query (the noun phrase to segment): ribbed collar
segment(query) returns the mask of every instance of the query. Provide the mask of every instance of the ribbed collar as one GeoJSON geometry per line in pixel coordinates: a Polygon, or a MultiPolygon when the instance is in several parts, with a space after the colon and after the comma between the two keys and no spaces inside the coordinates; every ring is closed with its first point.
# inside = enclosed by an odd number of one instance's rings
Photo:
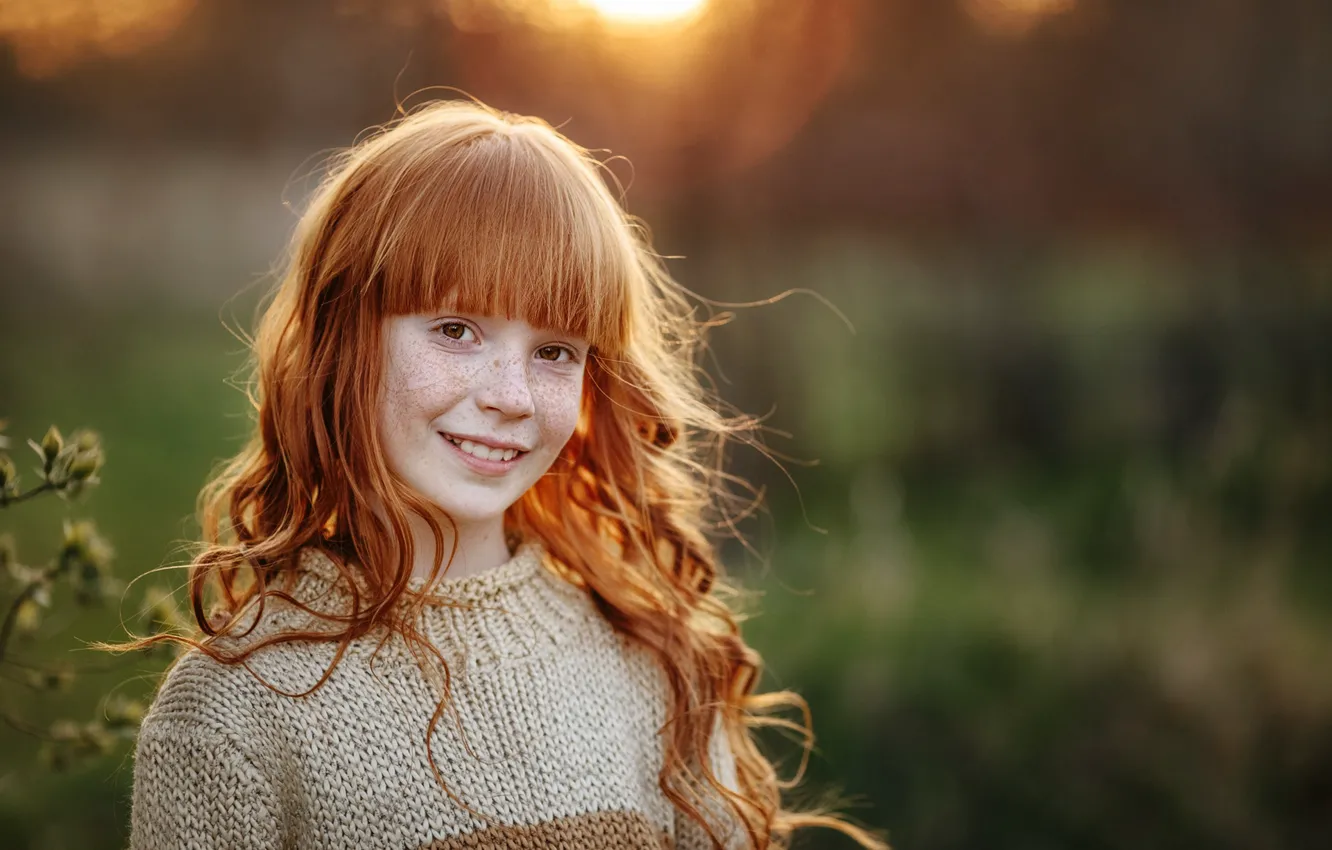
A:
{"type": "MultiPolygon", "coordinates": [[[[478,668],[528,659],[579,635],[599,617],[587,594],[545,566],[545,548],[537,541],[524,542],[507,562],[484,572],[460,578],[441,578],[435,582],[422,610],[418,626],[446,658],[478,668]]],[[[293,595],[313,609],[327,613],[348,613],[351,599],[339,570],[326,553],[310,546],[300,553],[293,595]]],[[[406,606],[425,590],[425,578],[411,578],[401,605],[406,606]]],[[[362,581],[354,564],[349,570],[357,581],[362,581]]]]}

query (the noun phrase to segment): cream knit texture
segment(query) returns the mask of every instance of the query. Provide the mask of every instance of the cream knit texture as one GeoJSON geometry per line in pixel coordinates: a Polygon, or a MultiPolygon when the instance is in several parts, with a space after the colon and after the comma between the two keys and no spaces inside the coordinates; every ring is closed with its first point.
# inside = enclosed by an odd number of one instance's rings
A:
{"type": "MultiPolygon", "coordinates": [[[[370,660],[383,632],[356,639],[321,689],[300,698],[276,694],[243,666],[220,664],[194,649],[182,656],[167,674],[141,727],[135,753],[130,850],[302,848],[330,850],[357,848],[703,848],[712,846],[696,822],[676,810],[658,787],[669,701],[666,678],[655,656],[612,630],[585,592],[548,568],[540,543],[526,542],[505,564],[479,575],[441,581],[432,592],[473,607],[426,606],[420,628],[449,662],[451,708],[438,721],[430,746],[433,759],[450,791],[496,821],[490,825],[456,804],[437,783],[427,762],[424,738],[439,692],[396,635],[370,660]]],[[[289,695],[306,691],[318,681],[333,659],[335,644],[303,640],[260,649],[247,662],[253,672],[289,695]]],[[[346,612],[349,600],[333,562],[310,547],[301,553],[292,595],[319,611],[346,612]]],[[[270,597],[260,623],[249,636],[220,639],[218,646],[231,652],[276,630],[330,630],[332,625],[270,597]]],[[[710,757],[717,776],[730,788],[736,787],[734,765],[724,735],[713,733],[710,757]]],[[[710,818],[730,847],[747,847],[748,841],[719,801],[709,801],[710,818]]],[[[410,589],[420,594],[424,581],[413,578],[410,589]]]]}

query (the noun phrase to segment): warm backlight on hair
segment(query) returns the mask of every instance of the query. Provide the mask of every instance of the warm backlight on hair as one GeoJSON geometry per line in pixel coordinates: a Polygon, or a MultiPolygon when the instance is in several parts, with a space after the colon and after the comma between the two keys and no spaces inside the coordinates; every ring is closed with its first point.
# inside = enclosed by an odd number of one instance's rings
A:
{"type": "Polygon", "coordinates": [[[578,4],[591,9],[606,19],[617,22],[633,24],[644,24],[672,22],[696,16],[709,0],[577,0],[578,4]]]}

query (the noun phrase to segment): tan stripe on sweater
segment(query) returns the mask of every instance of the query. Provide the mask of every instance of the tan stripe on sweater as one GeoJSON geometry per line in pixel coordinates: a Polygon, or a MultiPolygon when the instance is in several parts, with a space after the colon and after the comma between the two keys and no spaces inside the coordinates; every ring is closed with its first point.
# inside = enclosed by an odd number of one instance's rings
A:
{"type": "Polygon", "coordinates": [[[528,826],[500,826],[436,841],[424,846],[420,850],[534,850],[538,848],[577,848],[581,850],[659,850],[670,847],[669,836],[655,828],[642,814],[617,811],[562,817],[528,826]]]}

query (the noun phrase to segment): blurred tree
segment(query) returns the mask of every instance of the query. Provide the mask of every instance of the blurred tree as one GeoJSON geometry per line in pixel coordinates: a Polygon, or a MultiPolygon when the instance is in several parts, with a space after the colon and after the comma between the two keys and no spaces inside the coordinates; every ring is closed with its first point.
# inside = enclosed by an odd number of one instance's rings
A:
{"type": "MultiPolygon", "coordinates": [[[[56,555],[43,566],[27,565],[19,559],[16,542],[11,534],[0,536],[0,578],[17,588],[14,596],[5,606],[0,628],[0,670],[8,677],[34,691],[67,690],[77,672],[68,665],[47,667],[14,658],[11,644],[16,640],[33,639],[42,627],[46,611],[52,607],[52,592],[59,583],[72,588],[76,604],[86,607],[103,603],[120,585],[108,572],[114,551],[90,521],[64,521],[62,542],[56,555]]],[[[40,442],[28,441],[40,460],[40,483],[24,491],[16,465],[8,452],[8,439],[0,432],[0,508],[8,508],[51,492],[66,500],[76,500],[88,487],[98,484],[103,454],[98,436],[90,431],[77,431],[67,440],[53,424],[40,442]]],[[[43,728],[24,718],[9,705],[0,702],[0,718],[13,729],[44,741],[42,760],[52,768],[61,769],[80,759],[111,753],[117,741],[133,737],[145,708],[140,701],[119,697],[106,700],[101,717],[83,723],[61,718],[43,728]]],[[[155,619],[173,620],[160,595],[152,595],[155,619]]]]}

